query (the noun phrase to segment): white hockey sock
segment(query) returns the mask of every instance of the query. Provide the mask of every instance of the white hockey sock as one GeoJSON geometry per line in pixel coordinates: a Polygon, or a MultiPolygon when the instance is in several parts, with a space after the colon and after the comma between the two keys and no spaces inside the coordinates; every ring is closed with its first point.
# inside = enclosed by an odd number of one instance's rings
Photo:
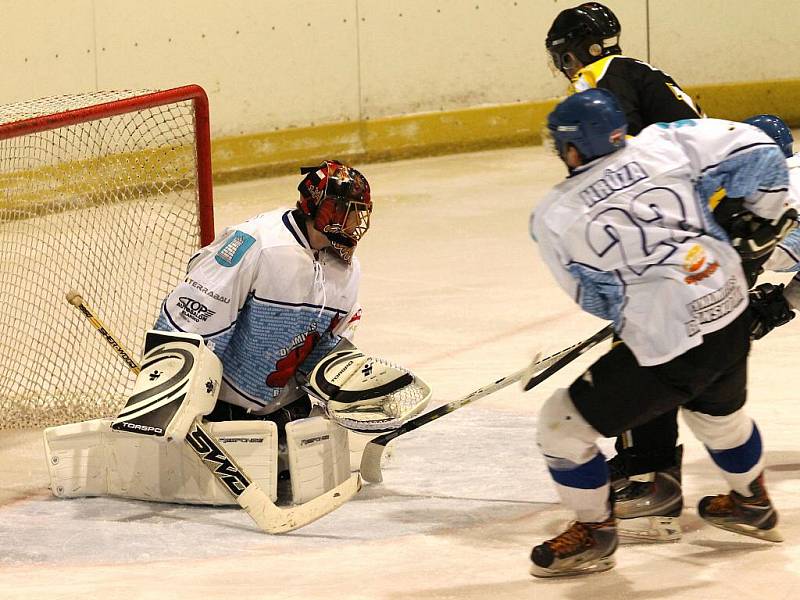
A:
{"type": "Polygon", "coordinates": [[[586,522],[604,521],[610,516],[608,470],[605,459],[595,442],[601,436],[578,412],[565,389],[558,389],[546,402],[539,413],[538,432],[538,443],[548,465],[549,470],[563,504],[575,511],[578,520],[586,522]]]}
{"type": "Polygon", "coordinates": [[[683,409],[684,420],[698,439],[704,443],[712,459],[721,471],[731,489],[744,496],[753,495],[748,485],[764,470],[764,460],[760,433],[755,423],[741,409],[730,415],[720,416],[713,416],[683,409]]]}

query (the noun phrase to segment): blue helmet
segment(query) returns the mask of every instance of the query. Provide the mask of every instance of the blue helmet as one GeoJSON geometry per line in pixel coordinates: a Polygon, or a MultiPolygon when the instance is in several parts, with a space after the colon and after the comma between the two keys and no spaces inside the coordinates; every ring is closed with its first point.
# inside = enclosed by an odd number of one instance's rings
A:
{"type": "Polygon", "coordinates": [[[744,122],[759,128],[775,141],[787,158],[793,156],[793,138],[791,130],[782,119],[774,115],[766,114],[760,114],[745,119],[744,122]]]}
{"type": "Polygon", "coordinates": [[[572,144],[586,161],[612,153],[625,145],[625,135],[627,131],[627,120],[615,96],[610,92],[601,88],[593,88],[568,97],[558,105],[548,116],[548,128],[560,155],[564,156],[567,144],[572,144]]]}

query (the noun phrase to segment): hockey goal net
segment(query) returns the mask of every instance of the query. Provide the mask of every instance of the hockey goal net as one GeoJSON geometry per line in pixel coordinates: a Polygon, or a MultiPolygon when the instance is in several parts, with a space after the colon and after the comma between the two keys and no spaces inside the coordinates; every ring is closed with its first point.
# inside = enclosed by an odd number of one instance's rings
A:
{"type": "Polygon", "coordinates": [[[0,390],[0,430],[47,426],[115,414],[124,401],[134,379],[129,370],[65,297],[69,290],[77,290],[127,349],[138,355],[147,329],[155,322],[163,298],[182,278],[190,256],[214,237],[207,95],[196,85],[162,91],[126,91],[68,95],[0,106],[0,390]]]}

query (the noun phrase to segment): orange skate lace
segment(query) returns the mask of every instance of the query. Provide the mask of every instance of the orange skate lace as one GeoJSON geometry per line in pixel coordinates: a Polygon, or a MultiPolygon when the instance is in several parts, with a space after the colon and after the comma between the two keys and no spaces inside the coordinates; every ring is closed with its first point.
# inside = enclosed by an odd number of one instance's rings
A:
{"type": "Polygon", "coordinates": [[[729,494],[719,494],[711,499],[707,507],[709,512],[734,512],[735,506],[731,497],[729,494]]]}
{"type": "Polygon", "coordinates": [[[590,547],[594,545],[595,541],[587,525],[576,520],[567,530],[558,536],[546,542],[556,555],[562,555],[570,553],[581,547],[590,547]]]}

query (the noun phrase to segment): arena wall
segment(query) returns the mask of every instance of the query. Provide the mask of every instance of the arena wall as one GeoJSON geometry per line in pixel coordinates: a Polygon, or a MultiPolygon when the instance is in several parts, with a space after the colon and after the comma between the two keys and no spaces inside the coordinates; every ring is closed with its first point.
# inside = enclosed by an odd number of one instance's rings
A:
{"type": "MultiPolygon", "coordinates": [[[[210,95],[214,146],[214,166],[218,181],[279,172],[329,155],[359,162],[500,146],[538,143],[545,115],[565,89],[565,80],[549,68],[542,41],[554,15],[578,0],[308,0],[212,1],[30,0],[25,3],[5,3],[2,31],[6,44],[0,59],[7,83],[0,92],[0,102],[6,103],[49,95],[105,89],[163,88],[200,83],[210,95]]],[[[798,47],[793,25],[800,19],[800,3],[774,0],[606,0],[623,24],[622,46],[627,55],[645,59],[673,75],[698,100],[709,115],[737,119],[759,112],[775,112],[794,125],[800,125],[798,47]]]]}

